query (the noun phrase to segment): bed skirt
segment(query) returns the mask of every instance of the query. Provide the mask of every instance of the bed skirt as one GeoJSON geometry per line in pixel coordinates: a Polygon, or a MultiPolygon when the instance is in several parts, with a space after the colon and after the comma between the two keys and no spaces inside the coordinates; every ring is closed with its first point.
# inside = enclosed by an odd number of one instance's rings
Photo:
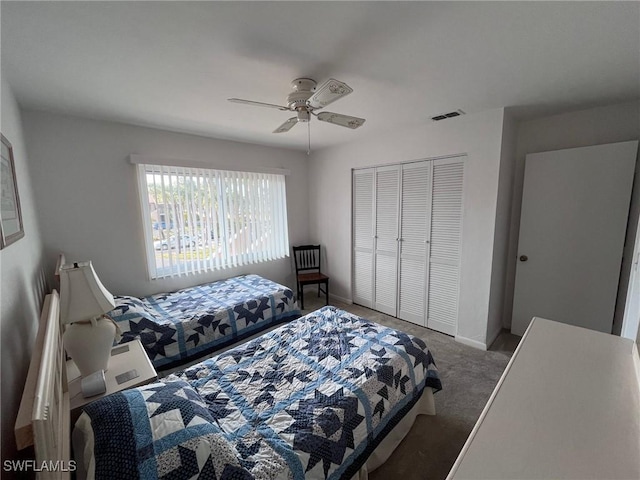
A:
{"type": "Polygon", "coordinates": [[[424,391],[420,399],[411,409],[407,414],[387,435],[380,443],[372,453],[363,467],[361,467],[357,474],[352,477],[352,480],[367,480],[369,472],[372,472],[386,462],[411,429],[418,415],[435,415],[436,413],[434,397],[432,389],[427,387],[424,391]]]}

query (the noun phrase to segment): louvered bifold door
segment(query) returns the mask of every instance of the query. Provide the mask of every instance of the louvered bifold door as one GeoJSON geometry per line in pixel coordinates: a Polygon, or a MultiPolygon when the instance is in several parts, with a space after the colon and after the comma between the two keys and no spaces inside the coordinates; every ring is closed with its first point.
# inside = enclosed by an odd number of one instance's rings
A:
{"type": "Polygon", "coordinates": [[[373,267],[374,215],[374,188],[375,168],[363,170],[354,170],[353,177],[353,302],[371,308],[373,307],[374,272],[373,267]]]}
{"type": "Polygon", "coordinates": [[[427,327],[454,336],[457,332],[459,298],[460,266],[463,204],[463,190],[464,156],[432,161],[432,200],[430,246],[427,317],[427,327]]]}
{"type": "Polygon", "coordinates": [[[431,199],[431,162],[424,162],[404,164],[402,168],[401,197],[399,275],[398,302],[398,317],[422,326],[426,326],[426,295],[429,228],[430,218],[429,214],[431,199]]]}
{"type": "Polygon", "coordinates": [[[375,192],[375,215],[374,268],[375,272],[374,295],[374,309],[393,316],[397,316],[397,276],[399,232],[399,192],[400,166],[376,167],[375,192]]]}

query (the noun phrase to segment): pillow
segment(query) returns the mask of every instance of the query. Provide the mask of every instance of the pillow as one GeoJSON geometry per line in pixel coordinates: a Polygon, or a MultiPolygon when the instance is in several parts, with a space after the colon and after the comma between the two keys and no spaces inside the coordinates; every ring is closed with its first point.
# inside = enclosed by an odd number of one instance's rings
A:
{"type": "Polygon", "coordinates": [[[123,322],[131,320],[136,321],[143,318],[150,320],[154,320],[156,315],[154,311],[140,298],[129,296],[114,296],[116,307],[107,314],[117,322],[123,322]]]}

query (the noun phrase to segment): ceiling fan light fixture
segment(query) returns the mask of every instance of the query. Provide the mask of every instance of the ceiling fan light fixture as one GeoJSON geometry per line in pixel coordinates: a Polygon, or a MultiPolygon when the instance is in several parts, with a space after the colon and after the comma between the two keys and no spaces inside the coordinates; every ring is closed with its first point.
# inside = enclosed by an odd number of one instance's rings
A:
{"type": "Polygon", "coordinates": [[[358,128],[364,124],[365,119],[357,117],[329,112],[316,113],[316,111],[333,102],[353,92],[352,88],[345,83],[332,78],[325,82],[319,87],[313,79],[307,78],[296,78],[291,84],[293,91],[286,97],[286,106],[235,98],[228,98],[230,102],[254,106],[265,107],[294,112],[296,116],[290,118],[273,131],[274,134],[289,132],[297,123],[306,123],[308,140],[307,155],[311,150],[311,143],[310,120],[312,115],[321,121],[352,129],[358,128]]]}
{"type": "Polygon", "coordinates": [[[301,108],[297,110],[297,121],[300,122],[304,123],[309,122],[310,118],[310,114],[308,110],[304,108],[301,108]]]}
{"type": "Polygon", "coordinates": [[[291,110],[295,110],[301,108],[306,108],[308,100],[312,93],[307,91],[301,92],[294,92],[290,93],[287,97],[287,105],[291,110]]]}

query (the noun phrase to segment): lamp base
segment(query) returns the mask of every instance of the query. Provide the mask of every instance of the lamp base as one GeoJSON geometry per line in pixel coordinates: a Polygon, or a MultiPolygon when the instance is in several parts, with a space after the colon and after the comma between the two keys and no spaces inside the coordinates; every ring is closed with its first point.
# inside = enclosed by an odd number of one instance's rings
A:
{"type": "Polygon", "coordinates": [[[103,317],[86,322],[76,322],[68,325],[63,336],[64,346],[69,356],[73,359],[83,378],[84,377],[100,370],[107,370],[111,351],[115,337],[116,327],[112,320],[103,317]]]}

